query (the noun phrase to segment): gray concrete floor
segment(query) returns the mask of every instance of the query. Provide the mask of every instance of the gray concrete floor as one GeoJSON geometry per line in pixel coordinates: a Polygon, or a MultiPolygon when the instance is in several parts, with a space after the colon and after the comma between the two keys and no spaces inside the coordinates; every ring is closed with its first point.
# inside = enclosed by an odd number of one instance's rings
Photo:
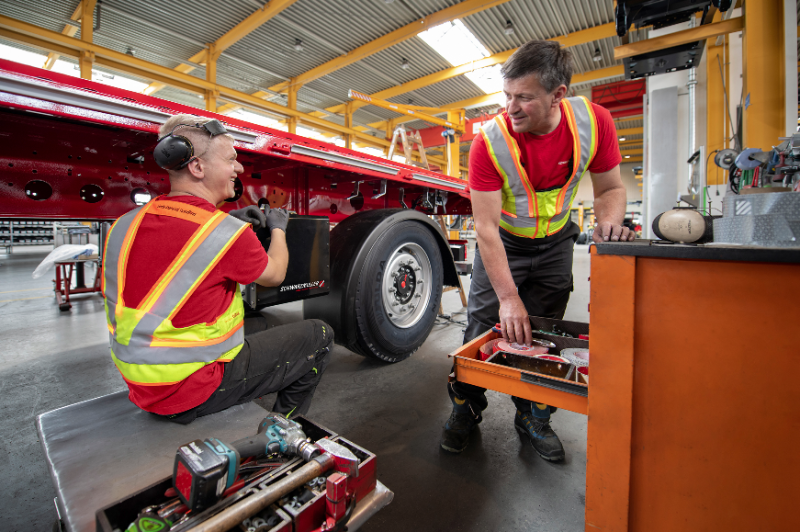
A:
{"type": "MultiPolygon", "coordinates": [[[[489,406],[465,453],[451,455],[439,450],[440,431],[452,408],[444,387],[451,363],[447,355],[461,344],[463,326],[439,319],[426,343],[409,359],[393,366],[361,357],[337,345],[308,416],[378,455],[378,479],[395,492],[394,501],[361,528],[366,531],[576,531],[584,529],[586,442],[586,417],[566,411],[555,413],[552,424],[565,446],[567,458],[564,464],[551,464],[539,458],[528,443],[521,441],[513,427],[513,405],[505,394],[488,391],[489,406]]],[[[53,501],[55,494],[33,423],[37,414],[126,388],[110,359],[101,296],[77,296],[70,312],[59,312],[52,293],[52,274],[34,281],[30,275],[46,253],[0,255],[0,421],[0,468],[5,478],[0,484],[0,529],[12,531],[49,530],[56,517],[53,501]]],[[[575,246],[574,265],[575,288],[566,315],[567,320],[588,321],[589,259],[586,246],[575,246]]],[[[273,323],[285,323],[301,318],[302,304],[292,303],[264,311],[273,323]]],[[[443,307],[457,322],[467,319],[456,291],[444,294],[443,307]]],[[[271,406],[273,398],[265,397],[258,403],[271,406]]]]}

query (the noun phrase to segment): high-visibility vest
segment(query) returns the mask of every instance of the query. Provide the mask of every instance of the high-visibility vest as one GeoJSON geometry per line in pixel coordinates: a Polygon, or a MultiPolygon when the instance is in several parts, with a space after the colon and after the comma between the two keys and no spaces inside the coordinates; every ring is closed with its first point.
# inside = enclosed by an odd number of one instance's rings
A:
{"type": "Polygon", "coordinates": [[[141,385],[162,385],[180,382],[206,365],[216,361],[231,361],[242,348],[244,339],[243,321],[244,311],[241,294],[236,290],[230,305],[215,321],[179,328],[172,326],[172,320],[210,272],[249,225],[221,211],[211,212],[183,203],[165,200],[153,201],[120,217],[112,227],[105,244],[104,261],[103,292],[113,361],[126,381],[141,385]],[[123,299],[129,255],[138,229],[146,215],[168,216],[197,223],[198,227],[180,252],[136,308],[127,307],[123,299]]]}
{"type": "Polygon", "coordinates": [[[541,238],[555,233],[564,227],[569,218],[569,212],[580,182],[594,157],[597,149],[597,120],[590,102],[584,97],[562,98],[561,109],[573,138],[573,150],[572,173],[562,187],[539,191],[535,190],[522,163],[519,145],[508,131],[505,112],[499,114],[481,128],[481,133],[495,167],[504,180],[502,191],[503,199],[500,226],[514,235],[529,238],[541,238]]]}

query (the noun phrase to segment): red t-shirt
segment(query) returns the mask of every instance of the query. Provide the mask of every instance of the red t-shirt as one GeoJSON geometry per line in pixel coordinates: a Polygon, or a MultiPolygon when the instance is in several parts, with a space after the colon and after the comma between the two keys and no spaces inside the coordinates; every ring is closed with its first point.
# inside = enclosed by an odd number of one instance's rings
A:
{"type": "MultiPolygon", "coordinates": [[[[554,131],[544,135],[514,132],[509,117],[504,114],[509,132],[519,145],[522,163],[535,190],[545,190],[566,185],[573,156],[573,139],[563,112],[561,121],[554,131]]],[[[596,154],[588,169],[595,174],[609,171],[620,163],[622,159],[620,154],[615,127],[610,112],[601,106],[591,104],[596,115],[598,141],[596,154]]],[[[503,185],[503,179],[497,171],[489,155],[483,135],[479,134],[475,138],[470,148],[469,169],[469,188],[478,191],[499,191],[503,185]]]]}
{"type": "MultiPolygon", "coordinates": [[[[174,327],[179,328],[215,320],[227,309],[239,287],[237,283],[249,284],[259,277],[266,267],[269,258],[253,230],[245,230],[191,296],[172,321],[174,327]]],[[[195,223],[172,217],[149,214],[144,217],[132,246],[126,273],[126,280],[123,295],[126,307],[133,308],[139,305],[199,226],[195,223]]],[[[144,410],[163,415],[183,412],[201,404],[218,388],[224,372],[224,362],[215,362],[205,366],[179,383],[159,386],[144,386],[128,382],[130,400],[144,410]]],[[[212,212],[216,210],[215,206],[203,199],[192,196],[160,196],[153,201],[167,200],[184,203],[212,212]]]]}

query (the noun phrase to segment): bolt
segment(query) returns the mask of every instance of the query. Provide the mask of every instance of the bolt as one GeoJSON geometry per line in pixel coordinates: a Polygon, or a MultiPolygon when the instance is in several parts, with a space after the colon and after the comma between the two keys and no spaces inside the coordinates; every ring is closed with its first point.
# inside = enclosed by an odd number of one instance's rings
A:
{"type": "Polygon", "coordinates": [[[396,301],[392,303],[392,306],[395,307],[399,305],[400,304],[396,301]]]}
{"type": "Polygon", "coordinates": [[[399,310],[404,311],[406,311],[406,307],[404,306],[399,310]]]}
{"type": "Polygon", "coordinates": [[[421,298],[421,294],[418,293],[413,296],[416,298],[421,298]]]}

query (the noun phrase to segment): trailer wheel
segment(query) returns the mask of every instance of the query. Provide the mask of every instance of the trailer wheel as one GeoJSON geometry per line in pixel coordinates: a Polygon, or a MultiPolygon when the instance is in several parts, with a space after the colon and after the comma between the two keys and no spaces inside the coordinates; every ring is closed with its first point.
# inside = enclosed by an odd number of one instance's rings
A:
{"type": "Polygon", "coordinates": [[[425,341],[433,326],[442,296],[443,268],[439,248],[431,233],[417,222],[405,221],[390,227],[370,251],[359,277],[355,303],[358,338],[355,348],[362,355],[374,357],[386,362],[397,362],[408,358],[425,341]]]}

